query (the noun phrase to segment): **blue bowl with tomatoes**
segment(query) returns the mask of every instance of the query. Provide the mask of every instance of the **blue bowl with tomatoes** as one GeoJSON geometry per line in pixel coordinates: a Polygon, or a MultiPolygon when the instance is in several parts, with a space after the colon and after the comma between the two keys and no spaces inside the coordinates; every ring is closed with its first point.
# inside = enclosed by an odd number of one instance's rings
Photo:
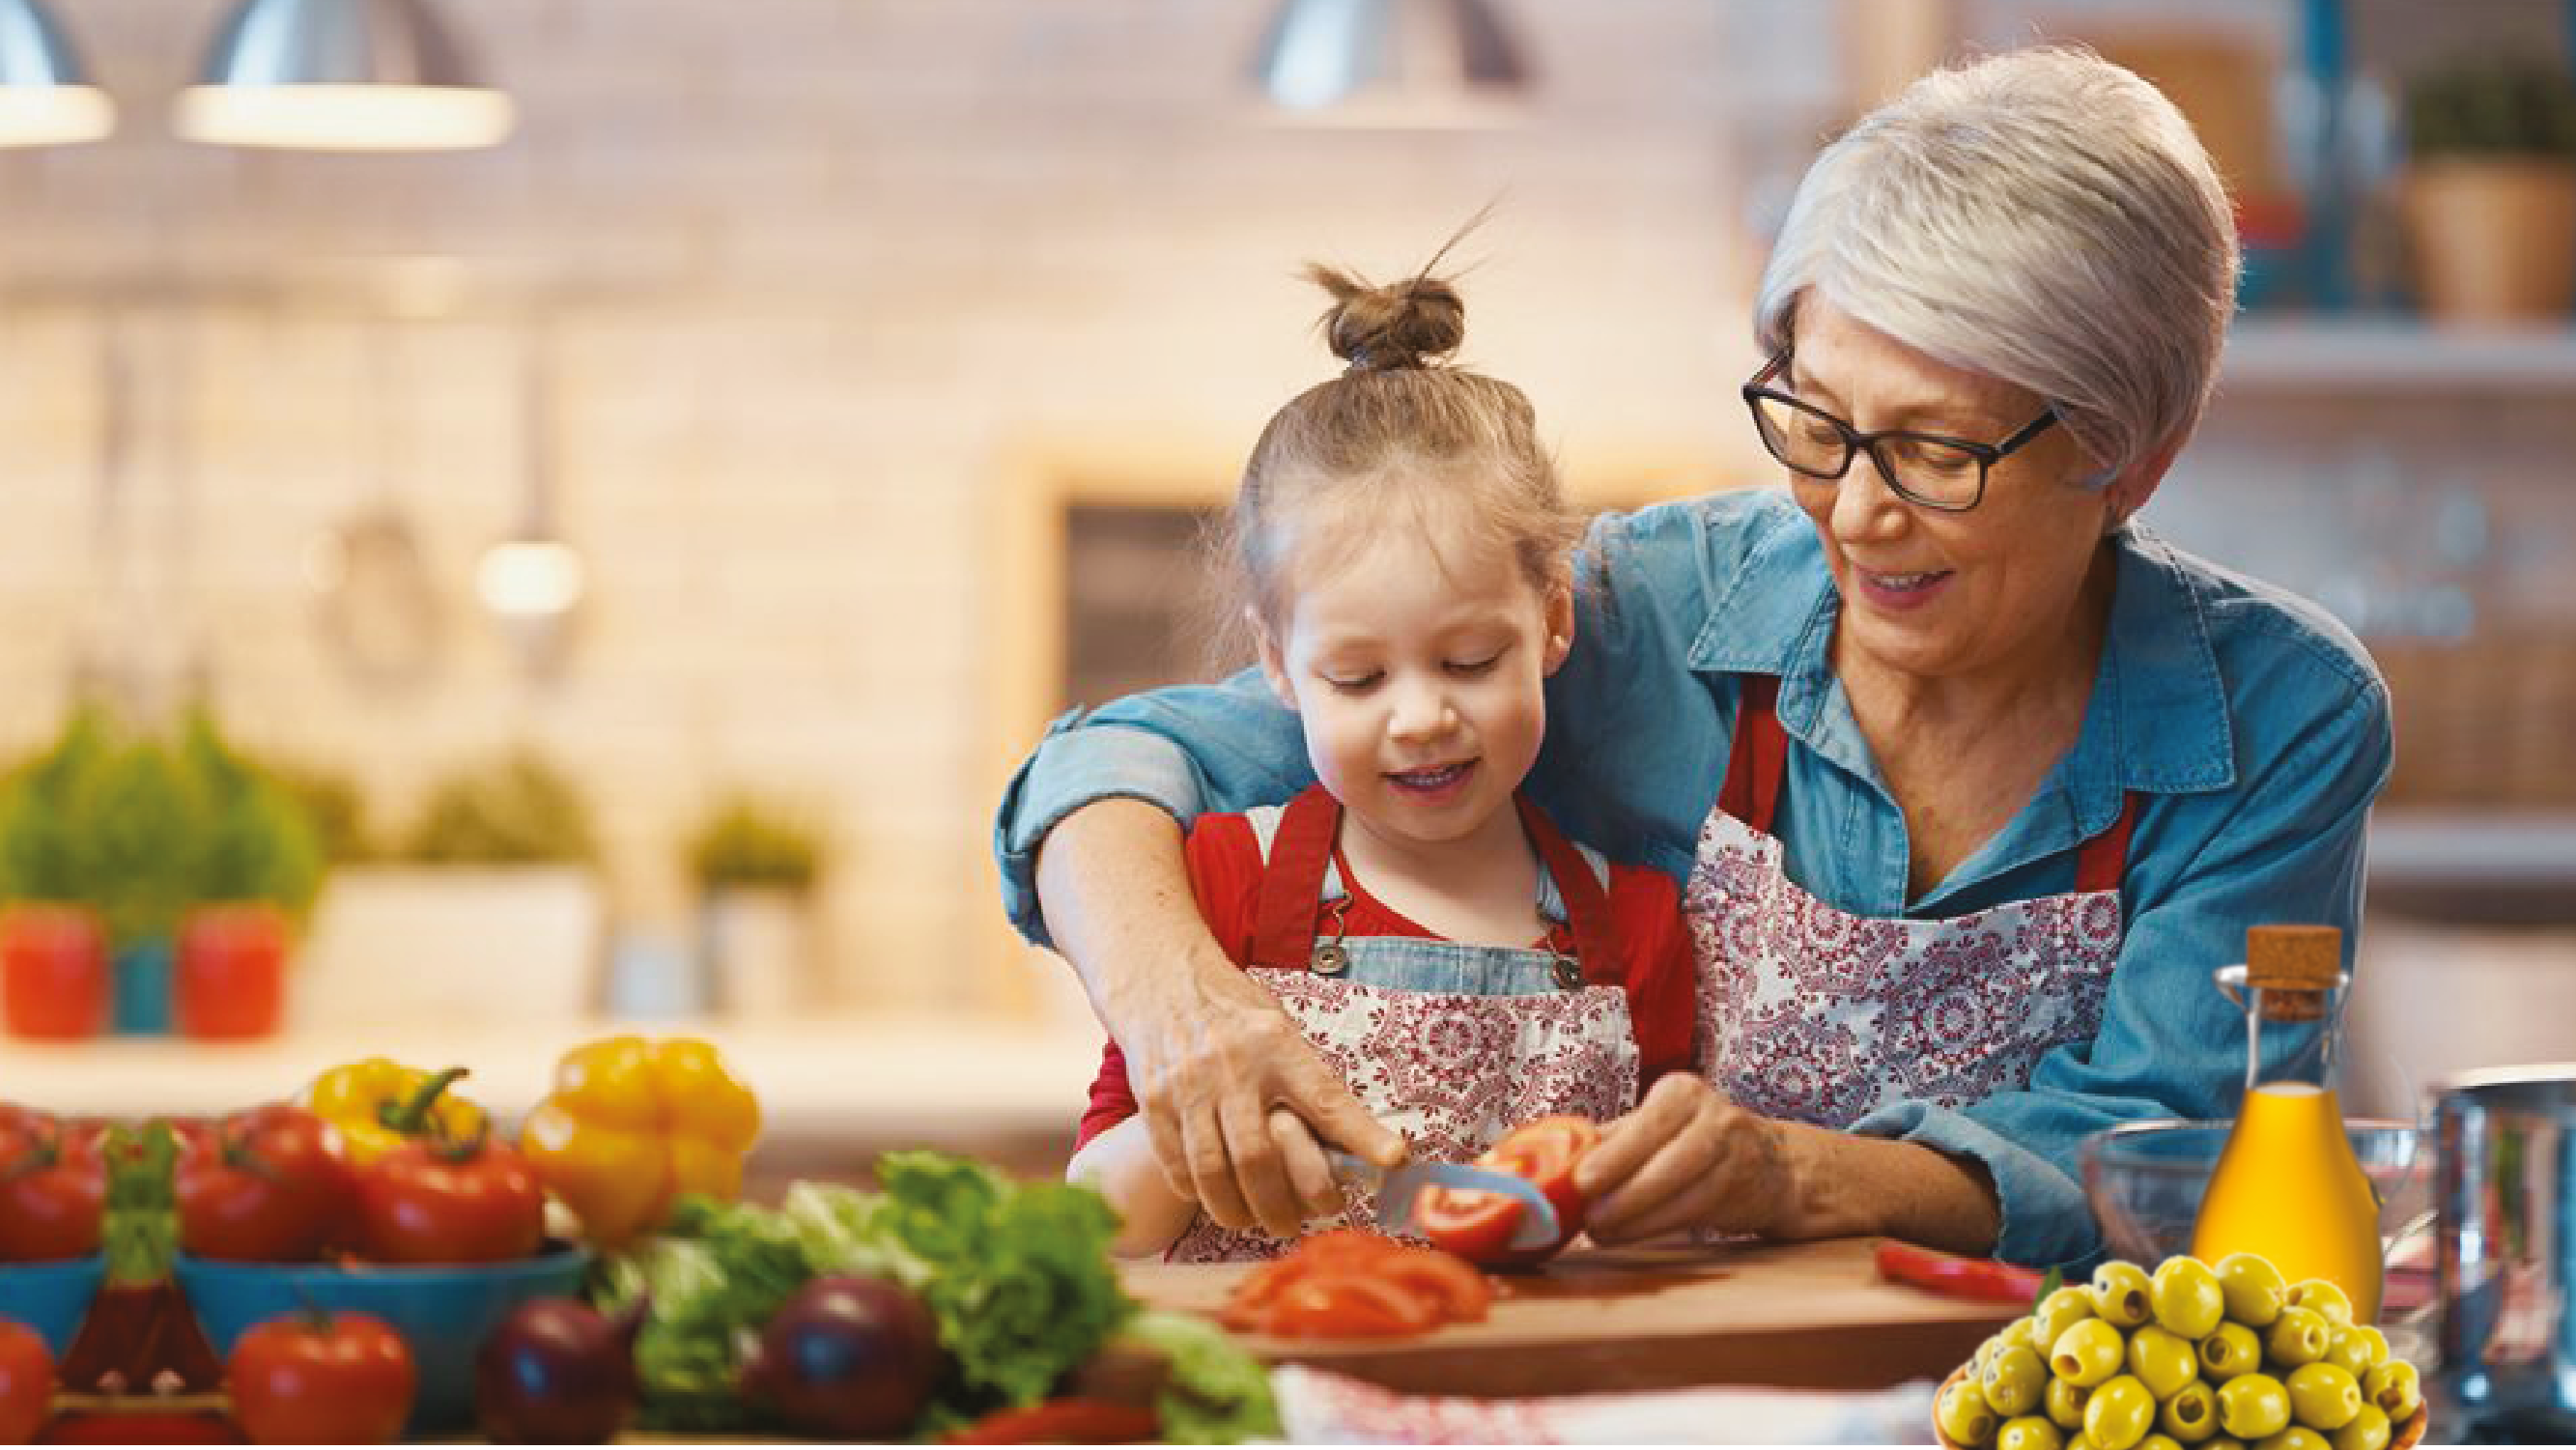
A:
{"type": "Polygon", "coordinates": [[[104,1279],[104,1255],[93,1254],[83,1257],[49,1261],[0,1263],[0,1318],[20,1322],[43,1338],[57,1363],[66,1356],[104,1279]]]}
{"type": "Polygon", "coordinates": [[[470,1429],[474,1422],[474,1359],[483,1341],[519,1305],[533,1299],[576,1295],[592,1256],[585,1248],[552,1246],[535,1257],[487,1263],[431,1265],[231,1262],[178,1255],[175,1275],[217,1357],[228,1358],[239,1336],[262,1321],[311,1308],[371,1314],[399,1332],[411,1350],[417,1372],[417,1391],[406,1431],[414,1436],[470,1429]]]}

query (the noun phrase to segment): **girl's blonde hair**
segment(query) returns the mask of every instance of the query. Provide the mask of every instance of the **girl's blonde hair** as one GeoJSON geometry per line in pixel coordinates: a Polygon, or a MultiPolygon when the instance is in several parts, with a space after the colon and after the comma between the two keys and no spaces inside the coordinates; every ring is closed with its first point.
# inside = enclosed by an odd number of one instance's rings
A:
{"type": "Polygon", "coordinates": [[[1377,287],[1346,271],[1311,264],[1304,274],[1334,299],[1320,323],[1330,348],[1348,364],[1342,375],[1299,394],[1271,417],[1253,447],[1220,546],[1234,578],[1235,615],[1248,602],[1274,629],[1285,623],[1294,565],[1409,523],[1438,544],[1464,546],[1460,552],[1508,551],[1533,586],[1543,592],[1561,580],[1584,521],[1566,505],[1557,469],[1537,440],[1534,409],[1519,388],[1445,362],[1464,340],[1464,307],[1452,283],[1424,272],[1402,282],[1377,287]]]}

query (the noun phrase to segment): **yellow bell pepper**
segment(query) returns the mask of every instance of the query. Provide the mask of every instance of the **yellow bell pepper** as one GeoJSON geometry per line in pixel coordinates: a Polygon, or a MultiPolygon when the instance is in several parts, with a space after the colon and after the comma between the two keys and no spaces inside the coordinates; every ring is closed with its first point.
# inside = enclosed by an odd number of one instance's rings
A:
{"type": "Polygon", "coordinates": [[[325,1071],[305,1092],[305,1106],[340,1130],[348,1157],[355,1164],[366,1165],[415,1137],[426,1134],[456,1141],[469,1140],[488,1132],[487,1116],[479,1106],[446,1090],[448,1084],[465,1075],[465,1069],[455,1068],[435,1074],[378,1056],[325,1071]],[[422,1113],[417,1102],[435,1081],[440,1086],[422,1113]]]}
{"type": "Polygon", "coordinates": [[[559,1061],[553,1093],[535,1108],[523,1125],[519,1146],[549,1190],[577,1216],[594,1243],[612,1247],[660,1226],[677,1197],[692,1192],[729,1200],[739,1194],[744,1159],[758,1134],[761,1116],[756,1098],[727,1068],[713,1046],[690,1037],[655,1041],[624,1034],[581,1045],[559,1061]]]}

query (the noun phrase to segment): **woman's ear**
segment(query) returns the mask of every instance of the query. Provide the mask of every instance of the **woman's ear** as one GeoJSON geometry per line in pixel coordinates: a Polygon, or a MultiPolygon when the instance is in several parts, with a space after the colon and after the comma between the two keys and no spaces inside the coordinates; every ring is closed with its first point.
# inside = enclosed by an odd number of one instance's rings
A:
{"type": "Polygon", "coordinates": [[[1245,605],[1244,616],[1253,634],[1258,665],[1272,692],[1282,705],[1293,713],[1297,711],[1297,702],[1289,683],[1282,650],[1267,621],[1255,606],[1245,605]]]}
{"type": "Polygon", "coordinates": [[[2124,524],[2143,507],[2164,478],[2191,433],[2187,427],[2114,476],[2104,487],[2106,510],[2104,529],[2106,536],[2124,524]]]}
{"type": "Polygon", "coordinates": [[[1545,605],[1546,636],[1542,659],[1544,676],[1551,676],[1562,666],[1569,654],[1574,636],[1574,618],[1571,577],[1568,570],[1548,590],[1545,605]]]}

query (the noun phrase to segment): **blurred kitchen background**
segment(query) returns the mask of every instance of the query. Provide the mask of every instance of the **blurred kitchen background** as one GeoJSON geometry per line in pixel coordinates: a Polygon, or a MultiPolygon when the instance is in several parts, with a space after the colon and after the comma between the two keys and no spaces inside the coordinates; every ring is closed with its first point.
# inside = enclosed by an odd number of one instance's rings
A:
{"type": "Polygon", "coordinates": [[[1610,507],[1771,480],[1733,394],[1756,363],[1745,317],[1765,242],[1820,139],[1942,57],[2050,38],[2087,42],[2164,83],[2203,128],[2244,203],[2248,303],[2208,422],[2148,517],[2187,546],[2320,599],[2368,639],[2396,687],[2401,761],[2374,835],[2375,914],[2354,1028],[2355,1110],[2412,1116],[2420,1083],[2445,1070],[2576,1050],[2576,345],[2576,104],[2564,78],[2576,7],[2561,0],[1386,0],[0,0],[0,122],[104,137],[0,152],[0,755],[24,763],[0,823],[5,895],[104,904],[114,967],[82,976],[80,918],[19,914],[0,1093],[67,1110],[211,1109],[291,1091],[315,1066],[365,1052],[472,1063],[496,1107],[533,1100],[555,1051],[614,1020],[715,1035],[761,1089],[800,1168],[892,1141],[943,1140],[1041,1162],[1065,1143],[1098,1038],[1070,974],[1023,951],[1001,924],[988,846],[992,805],[1019,753],[1068,705],[1199,670],[1194,538],[1271,409],[1329,372],[1301,260],[1401,272],[1489,201],[1496,213],[1464,246],[1470,359],[1530,391],[1579,495],[1610,507]],[[363,15],[491,86],[466,150],[352,150],[354,121],[286,149],[183,139],[258,109],[193,81],[259,75],[363,15]],[[184,919],[194,899],[276,900],[295,943],[266,1010],[264,918],[184,919]],[[101,94],[66,120],[32,85],[43,62],[80,65],[101,94]],[[1342,44],[1373,44],[1374,79],[1338,97],[1342,44]]]}

